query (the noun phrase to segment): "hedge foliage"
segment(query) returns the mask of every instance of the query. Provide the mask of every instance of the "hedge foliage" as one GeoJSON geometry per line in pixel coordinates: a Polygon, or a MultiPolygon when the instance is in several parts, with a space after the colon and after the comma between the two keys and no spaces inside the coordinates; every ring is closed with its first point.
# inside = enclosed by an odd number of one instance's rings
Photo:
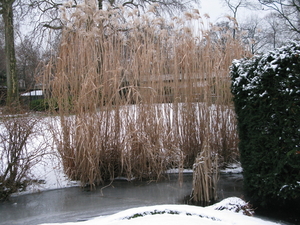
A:
{"type": "Polygon", "coordinates": [[[36,100],[32,100],[30,103],[30,110],[37,111],[45,111],[49,109],[49,103],[47,99],[38,99],[36,100]]]}
{"type": "Polygon", "coordinates": [[[279,203],[286,203],[300,199],[300,43],[294,42],[284,47],[275,50],[266,54],[248,59],[234,60],[231,69],[231,75],[232,83],[231,90],[234,97],[234,101],[238,122],[238,129],[240,141],[239,146],[244,174],[244,181],[246,191],[254,202],[264,205],[276,202],[279,203]]]}

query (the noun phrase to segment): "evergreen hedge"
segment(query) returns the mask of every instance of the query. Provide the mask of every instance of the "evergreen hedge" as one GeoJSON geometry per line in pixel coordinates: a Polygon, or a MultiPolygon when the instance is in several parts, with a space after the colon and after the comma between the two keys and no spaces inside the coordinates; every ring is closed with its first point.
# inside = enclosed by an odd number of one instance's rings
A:
{"type": "Polygon", "coordinates": [[[255,204],[266,205],[270,205],[270,203],[286,203],[295,202],[300,199],[300,43],[294,42],[284,47],[275,50],[266,54],[248,59],[234,60],[231,67],[232,91],[238,123],[238,129],[240,141],[239,148],[241,156],[241,161],[244,173],[244,183],[246,191],[255,204]]]}
{"type": "Polygon", "coordinates": [[[30,110],[39,111],[45,111],[49,109],[49,103],[47,99],[38,99],[30,101],[30,110]]]}

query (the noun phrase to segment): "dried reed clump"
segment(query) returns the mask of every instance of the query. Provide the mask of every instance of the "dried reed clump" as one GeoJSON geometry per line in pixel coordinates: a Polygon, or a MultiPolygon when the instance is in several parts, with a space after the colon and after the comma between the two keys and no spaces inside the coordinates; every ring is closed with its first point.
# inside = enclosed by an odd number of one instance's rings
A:
{"type": "Polygon", "coordinates": [[[196,202],[208,203],[211,201],[217,200],[217,192],[216,188],[218,179],[218,156],[211,149],[208,142],[204,142],[201,153],[197,157],[194,164],[193,171],[193,183],[192,200],[196,202]]]}
{"type": "Polygon", "coordinates": [[[77,8],[74,13],[67,14],[58,55],[45,68],[45,87],[49,92],[49,97],[53,102],[52,107],[60,116],[61,128],[55,133],[58,149],[62,157],[64,168],[69,177],[93,185],[118,176],[135,177],[141,179],[160,179],[168,168],[176,168],[192,167],[204,141],[210,136],[211,151],[220,156],[220,161],[229,161],[235,159],[237,152],[237,142],[235,124],[235,117],[231,108],[230,80],[227,72],[233,58],[239,58],[246,53],[238,41],[228,37],[226,43],[213,38],[205,32],[195,38],[193,28],[185,26],[183,22],[173,26],[163,19],[154,18],[150,15],[137,16],[135,11],[120,11],[113,9],[103,11],[95,9],[91,6],[84,5],[77,8]]]}

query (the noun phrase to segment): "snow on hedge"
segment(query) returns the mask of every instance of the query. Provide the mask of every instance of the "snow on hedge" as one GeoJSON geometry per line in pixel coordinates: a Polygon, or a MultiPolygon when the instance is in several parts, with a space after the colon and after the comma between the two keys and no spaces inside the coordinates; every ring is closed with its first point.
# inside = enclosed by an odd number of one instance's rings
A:
{"type": "Polygon", "coordinates": [[[285,46],[265,54],[248,59],[235,60],[231,67],[232,90],[236,114],[237,114],[239,137],[239,147],[243,169],[245,188],[252,201],[262,205],[277,205],[283,207],[283,203],[287,206],[291,205],[290,202],[297,202],[300,197],[300,187],[299,183],[300,179],[299,169],[300,151],[300,116],[300,42],[291,42],[285,46]]]}

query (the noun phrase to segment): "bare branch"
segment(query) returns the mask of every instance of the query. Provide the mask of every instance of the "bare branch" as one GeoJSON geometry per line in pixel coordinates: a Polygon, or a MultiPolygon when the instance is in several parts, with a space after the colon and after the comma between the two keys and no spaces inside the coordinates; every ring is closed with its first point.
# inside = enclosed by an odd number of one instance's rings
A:
{"type": "Polygon", "coordinates": [[[300,1],[296,0],[259,0],[259,1],[262,5],[267,7],[269,9],[273,10],[280,15],[281,18],[284,19],[292,31],[294,31],[298,33],[300,33],[299,19],[300,11],[300,1]]]}
{"type": "Polygon", "coordinates": [[[48,24],[44,24],[43,27],[48,28],[55,30],[59,30],[63,29],[63,26],[52,26],[48,24]]]}

